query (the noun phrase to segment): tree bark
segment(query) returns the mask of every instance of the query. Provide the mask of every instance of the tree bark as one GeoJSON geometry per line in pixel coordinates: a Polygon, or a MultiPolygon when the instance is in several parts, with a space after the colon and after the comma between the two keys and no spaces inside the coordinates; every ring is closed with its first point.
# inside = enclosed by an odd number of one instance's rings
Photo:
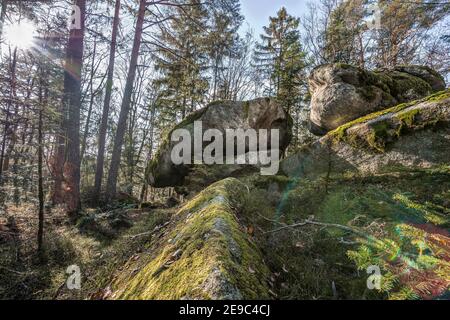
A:
{"type": "Polygon", "coordinates": [[[103,175],[104,162],[106,138],[108,119],[112,92],[114,71],[117,39],[118,30],[120,19],[120,0],[116,0],[111,41],[110,53],[108,71],[108,76],[106,84],[106,90],[101,122],[99,130],[99,136],[97,158],[93,199],[94,201],[98,201],[100,195],[103,175]]]}
{"type": "MultiPolygon", "coordinates": [[[[4,22],[6,17],[7,1],[8,0],[2,0],[1,3],[0,23],[0,43],[2,42],[3,30],[4,22]]],[[[0,47],[0,53],[1,51],[1,45],[0,47]]]]}
{"type": "Polygon", "coordinates": [[[10,76],[11,78],[10,83],[10,87],[9,98],[7,103],[7,107],[6,116],[3,134],[3,138],[0,153],[0,187],[3,183],[3,171],[5,158],[6,144],[8,137],[10,133],[11,115],[11,109],[15,95],[16,77],[17,52],[17,50],[15,47],[12,60],[10,67],[10,76]]]}
{"type": "Polygon", "coordinates": [[[81,97],[81,77],[83,57],[84,41],[85,16],[86,8],[86,0],[77,0],[75,2],[79,9],[80,15],[80,28],[71,28],[67,48],[64,76],[64,102],[67,106],[68,110],[67,129],[67,158],[64,165],[65,195],[65,203],[69,214],[73,216],[77,215],[81,207],[80,196],[80,119],[81,97]]]}
{"type": "Polygon", "coordinates": [[[51,196],[53,205],[57,205],[64,204],[64,194],[62,185],[64,180],[63,173],[64,164],[65,158],[66,134],[65,128],[67,119],[66,118],[66,107],[63,103],[60,110],[61,118],[59,126],[60,127],[56,134],[56,145],[54,153],[51,162],[53,181],[52,195],[51,196]]]}
{"type": "Polygon", "coordinates": [[[114,144],[111,162],[106,189],[106,195],[107,199],[112,199],[116,193],[116,187],[123,143],[126,129],[126,124],[129,112],[131,101],[139,54],[143,29],[144,18],[146,9],[146,0],[140,0],[140,4],[137,18],[136,27],[130,64],[121,108],[117,128],[114,144]]]}
{"type": "Polygon", "coordinates": [[[144,173],[144,177],[142,186],[140,194],[140,202],[141,204],[146,200],[148,192],[148,188],[149,184],[148,181],[149,169],[148,165],[153,155],[153,147],[154,129],[156,105],[154,102],[151,108],[150,123],[149,151],[146,158],[146,162],[147,164],[146,169],[144,173]]]}
{"type": "Polygon", "coordinates": [[[43,179],[43,125],[43,106],[44,102],[42,96],[42,90],[43,84],[41,80],[39,91],[39,104],[38,137],[38,196],[39,202],[38,225],[38,234],[37,238],[38,246],[38,252],[42,253],[43,240],[44,228],[44,202],[43,179]]]}
{"type": "Polygon", "coordinates": [[[85,124],[82,141],[81,144],[81,149],[80,162],[84,161],[83,160],[86,148],[88,133],[89,135],[89,130],[92,112],[95,97],[97,93],[95,92],[93,87],[94,77],[96,72],[95,63],[97,43],[97,38],[95,38],[94,41],[92,56],[91,68],[90,72],[89,87],[90,95],[88,112],[85,124]]]}

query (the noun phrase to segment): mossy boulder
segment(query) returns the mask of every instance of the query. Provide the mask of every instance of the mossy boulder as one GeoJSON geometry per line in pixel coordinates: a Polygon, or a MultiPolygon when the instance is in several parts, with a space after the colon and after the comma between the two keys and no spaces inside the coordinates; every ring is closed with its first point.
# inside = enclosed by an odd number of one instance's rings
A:
{"type": "MultiPolygon", "coordinates": [[[[219,101],[210,104],[206,107],[193,113],[168,132],[154,157],[148,165],[146,175],[150,185],[157,187],[165,187],[182,186],[187,175],[192,172],[193,165],[175,165],[171,160],[171,154],[172,150],[177,143],[171,141],[171,136],[175,129],[186,129],[191,133],[192,145],[193,147],[194,131],[194,121],[201,121],[203,132],[209,129],[215,129],[220,131],[225,138],[227,129],[253,129],[257,130],[264,129],[278,129],[280,134],[279,148],[278,151],[282,152],[286,149],[290,142],[292,137],[292,119],[282,106],[275,102],[275,100],[267,98],[254,99],[256,100],[242,102],[226,101],[219,101]]],[[[215,181],[228,177],[231,173],[242,169],[242,165],[229,165],[223,170],[222,174],[210,166],[214,172],[215,181]]],[[[247,144],[245,152],[252,151],[247,144]]],[[[202,144],[204,148],[211,142],[202,144]]],[[[222,169],[226,166],[220,166],[222,169]]]]}
{"type": "Polygon", "coordinates": [[[114,293],[111,297],[115,299],[265,299],[269,297],[267,282],[269,272],[258,248],[241,226],[236,214],[243,207],[243,196],[248,190],[244,184],[232,177],[212,185],[184,205],[172,218],[171,227],[157,239],[153,240],[148,252],[139,259],[132,259],[116,276],[112,286],[114,293]]]}
{"type": "Polygon", "coordinates": [[[342,175],[347,172],[367,174],[374,174],[382,172],[396,166],[411,168],[426,168],[449,165],[450,135],[450,90],[448,89],[417,101],[403,104],[368,115],[345,124],[332,131],[325,136],[305,147],[295,154],[282,161],[281,168],[287,176],[300,178],[304,177],[313,178],[334,175],[342,175]]]}
{"type": "Polygon", "coordinates": [[[310,120],[311,124],[311,130],[314,134],[323,135],[348,122],[371,113],[385,109],[391,106],[416,100],[445,89],[445,81],[437,72],[426,66],[400,66],[390,70],[384,70],[372,72],[353,66],[336,63],[323,65],[313,70],[309,78],[310,90],[312,95],[310,120]]]}

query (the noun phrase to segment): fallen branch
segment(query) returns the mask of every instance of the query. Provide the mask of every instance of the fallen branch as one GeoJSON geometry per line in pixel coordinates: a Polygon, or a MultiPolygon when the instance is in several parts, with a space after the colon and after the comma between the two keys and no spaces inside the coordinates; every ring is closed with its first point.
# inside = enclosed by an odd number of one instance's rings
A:
{"type": "Polygon", "coordinates": [[[313,225],[320,226],[328,228],[335,228],[354,233],[362,237],[369,239],[371,239],[371,237],[363,232],[353,228],[346,226],[338,224],[326,223],[318,222],[310,220],[306,220],[304,221],[296,224],[288,225],[269,231],[265,232],[265,234],[272,233],[274,233],[287,229],[300,227],[308,225],[313,225]]]}
{"type": "Polygon", "coordinates": [[[17,271],[4,267],[0,265],[0,269],[2,269],[6,271],[20,275],[29,275],[34,273],[32,272],[21,272],[17,271]]]}
{"type": "Polygon", "coordinates": [[[143,236],[151,235],[156,231],[149,231],[151,232],[146,232],[134,235],[130,235],[124,237],[126,238],[133,239],[143,236]]]}

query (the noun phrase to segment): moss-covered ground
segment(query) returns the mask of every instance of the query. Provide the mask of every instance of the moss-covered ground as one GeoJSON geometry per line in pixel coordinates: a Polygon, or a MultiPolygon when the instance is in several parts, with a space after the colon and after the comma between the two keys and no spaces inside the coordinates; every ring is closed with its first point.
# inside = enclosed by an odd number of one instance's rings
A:
{"type": "Polygon", "coordinates": [[[125,204],[114,209],[119,213],[120,217],[127,216],[126,220],[133,226],[116,228],[116,223],[119,216],[113,214],[112,226],[105,230],[104,221],[98,223],[90,217],[95,216],[101,217],[101,213],[93,209],[86,209],[77,226],[67,222],[67,216],[62,210],[56,208],[46,217],[44,250],[41,255],[36,255],[35,237],[36,223],[34,206],[9,208],[11,217],[17,216],[17,227],[18,231],[14,241],[7,241],[3,238],[0,242],[0,299],[97,299],[110,296],[109,287],[112,275],[128,261],[147,249],[149,230],[155,232],[166,228],[165,224],[171,219],[172,210],[164,209],[158,209],[150,211],[133,209],[129,209],[125,204]],[[69,265],[75,265],[80,268],[81,276],[81,290],[68,290],[66,284],[68,276],[66,272],[69,265]]]}
{"type": "Polygon", "coordinates": [[[433,299],[445,294],[450,286],[450,167],[413,172],[399,168],[379,176],[367,177],[351,176],[337,180],[297,181],[281,177],[262,178],[255,176],[249,184],[253,186],[247,200],[244,214],[247,224],[255,230],[254,235],[261,247],[272,274],[271,279],[274,291],[283,299],[433,299]],[[373,265],[378,266],[383,274],[380,290],[368,290],[367,285],[367,268],[373,265]]]}

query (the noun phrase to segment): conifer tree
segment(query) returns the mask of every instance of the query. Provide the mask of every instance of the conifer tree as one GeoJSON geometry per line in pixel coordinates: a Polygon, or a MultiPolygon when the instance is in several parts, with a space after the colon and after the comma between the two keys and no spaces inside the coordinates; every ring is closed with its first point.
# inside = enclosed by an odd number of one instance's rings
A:
{"type": "Polygon", "coordinates": [[[241,50],[241,43],[238,31],[244,19],[240,12],[240,4],[239,0],[220,0],[211,2],[208,7],[210,18],[209,27],[210,29],[207,40],[207,49],[210,60],[211,74],[212,72],[211,80],[212,92],[211,96],[213,101],[217,99],[219,89],[220,77],[220,73],[224,71],[225,67],[223,63],[225,58],[230,58],[237,57],[241,50]]]}
{"type": "Polygon", "coordinates": [[[206,7],[198,0],[189,0],[187,5],[180,7],[168,8],[173,11],[174,18],[171,20],[170,27],[162,30],[159,36],[159,42],[164,43],[164,47],[156,54],[156,70],[160,72],[160,76],[155,83],[162,89],[158,100],[160,107],[164,107],[169,109],[170,116],[174,119],[179,115],[182,119],[204,102],[206,93],[208,89],[208,82],[203,72],[207,69],[207,57],[206,46],[208,13],[206,7]]]}
{"type": "Polygon", "coordinates": [[[298,29],[300,20],[288,14],[284,6],[278,12],[276,17],[270,17],[270,24],[263,29],[265,33],[261,35],[261,42],[257,44],[254,54],[256,66],[259,71],[266,75],[266,80],[268,87],[267,94],[275,96],[281,105],[289,112],[294,108],[299,106],[302,96],[302,89],[304,85],[305,78],[304,73],[306,65],[306,56],[302,48],[300,41],[300,33],[298,29]]]}

